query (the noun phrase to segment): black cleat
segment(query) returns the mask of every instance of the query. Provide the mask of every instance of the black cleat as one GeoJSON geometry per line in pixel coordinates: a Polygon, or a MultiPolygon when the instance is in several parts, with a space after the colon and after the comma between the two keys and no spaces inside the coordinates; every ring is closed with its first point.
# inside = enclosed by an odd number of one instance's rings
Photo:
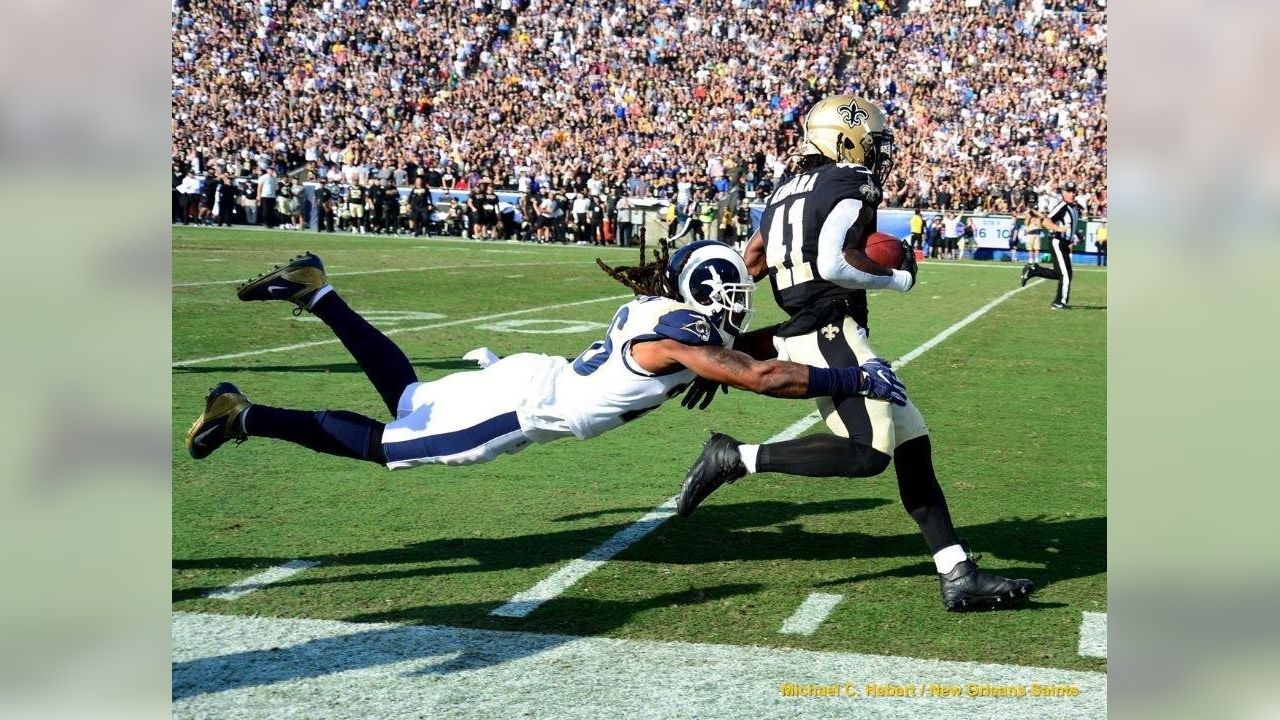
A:
{"type": "Polygon", "coordinates": [[[301,309],[307,308],[316,291],[324,287],[327,283],[322,260],[308,251],[287,263],[248,281],[240,286],[237,291],[238,298],[243,301],[287,300],[294,303],[301,309]]]}
{"type": "Polygon", "coordinates": [[[737,447],[742,443],[729,436],[721,433],[713,433],[704,446],[702,453],[687,474],[682,486],[676,505],[677,515],[684,517],[690,515],[703,500],[723,484],[734,482],[748,473],[737,447]]]}
{"type": "Polygon", "coordinates": [[[974,558],[958,563],[950,573],[938,574],[943,604],[947,611],[960,612],[1010,607],[1028,597],[1035,589],[1034,583],[1026,579],[1010,579],[980,570],[974,558]]]}
{"type": "Polygon", "coordinates": [[[248,437],[241,428],[241,415],[252,405],[234,384],[223,382],[212,388],[206,399],[205,409],[193,424],[187,435],[185,444],[192,458],[199,460],[209,456],[213,452],[228,441],[233,440],[238,444],[245,441],[248,437]]]}
{"type": "Polygon", "coordinates": [[[1021,275],[1020,286],[1024,288],[1031,276],[1030,274],[1033,267],[1033,263],[1027,263],[1022,267],[1021,275]]]}
{"type": "Polygon", "coordinates": [[[1060,310],[1068,310],[1072,308],[1067,304],[1055,301],[1051,305],[1051,309],[1060,310]]]}

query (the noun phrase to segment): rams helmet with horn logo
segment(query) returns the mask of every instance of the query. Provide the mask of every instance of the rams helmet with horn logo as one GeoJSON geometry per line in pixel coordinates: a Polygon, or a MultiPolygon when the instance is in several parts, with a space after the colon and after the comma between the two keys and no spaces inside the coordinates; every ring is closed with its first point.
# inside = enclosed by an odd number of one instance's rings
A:
{"type": "Polygon", "coordinates": [[[855,163],[866,167],[882,180],[887,177],[892,168],[893,156],[895,148],[892,133],[888,128],[884,113],[879,106],[863,98],[851,95],[837,95],[826,97],[814,105],[805,117],[803,126],[804,136],[798,151],[800,155],[821,155],[833,161],[855,163]]]}

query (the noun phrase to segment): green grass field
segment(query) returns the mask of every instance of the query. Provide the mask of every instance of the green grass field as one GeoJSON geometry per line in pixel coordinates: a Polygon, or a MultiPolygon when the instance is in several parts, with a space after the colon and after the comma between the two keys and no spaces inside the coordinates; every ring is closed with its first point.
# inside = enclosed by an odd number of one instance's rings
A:
{"type": "MultiPolygon", "coordinates": [[[[730,393],[701,413],[671,405],[591,442],[561,441],[480,466],[391,472],[264,439],[225,447],[203,463],[189,460],[182,440],[210,385],[231,379],[255,402],[308,409],[349,409],[382,418],[386,410],[359,369],[337,342],[275,352],[265,350],[332,339],[325,326],[278,303],[238,303],[235,284],[308,248],[322,256],[336,286],[352,306],[393,334],[425,380],[474,366],[459,356],[482,344],[503,355],[525,350],[573,356],[599,337],[626,291],[600,271],[592,260],[631,261],[631,250],[276,232],[175,229],[173,237],[173,609],[285,617],[399,622],[636,638],[777,646],[1104,671],[1107,661],[1076,655],[1081,611],[1106,611],[1106,272],[1079,271],[1070,312],[1050,312],[1051,285],[1043,284],[1014,296],[910,364],[900,375],[931,426],[937,469],[962,538],[984,555],[984,567],[1037,580],[1037,601],[1017,611],[959,615],[943,612],[926,546],[899,503],[894,477],[816,480],[772,475],[749,477],[716,493],[691,519],[675,518],[524,619],[492,617],[488,612],[585,553],[674,494],[710,428],[760,442],[813,411],[813,404],[730,393]],[[291,559],[317,560],[320,565],[233,602],[206,598],[205,593],[291,559]],[[812,591],[843,594],[846,601],[810,636],[778,634],[780,625],[812,591]]],[[[879,293],[871,298],[872,344],[885,358],[897,358],[1018,284],[1017,267],[1009,264],[922,264],[919,286],[909,294],[879,293]]],[[[756,294],[758,326],[782,319],[766,287],[756,294]]]]}

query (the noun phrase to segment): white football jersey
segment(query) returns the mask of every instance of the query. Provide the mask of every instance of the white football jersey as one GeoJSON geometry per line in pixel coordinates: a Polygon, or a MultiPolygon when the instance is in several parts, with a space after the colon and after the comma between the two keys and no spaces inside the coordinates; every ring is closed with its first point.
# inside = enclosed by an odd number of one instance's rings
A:
{"type": "Polygon", "coordinates": [[[617,427],[644,414],[683,391],[696,375],[688,369],[662,375],[654,375],[640,368],[631,357],[631,344],[638,340],[670,338],[689,345],[730,345],[732,340],[723,335],[706,316],[690,305],[666,298],[642,296],[618,309],[603,339],[593,344],[574,360],[563,364],[544,377],[532,379],[531,393],[541,398],[523,404],[520,413],[522,426],[531,440],[546,441],[571,434],[579,439],[587,439],[617,427]]]}

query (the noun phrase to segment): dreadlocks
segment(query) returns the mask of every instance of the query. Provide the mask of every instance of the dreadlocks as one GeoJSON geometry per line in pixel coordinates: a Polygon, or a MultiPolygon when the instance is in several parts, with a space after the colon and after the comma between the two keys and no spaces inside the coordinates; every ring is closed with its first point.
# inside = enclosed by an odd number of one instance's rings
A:
{"type": "Polygon", "coordinates": [[[796,175],[805,173],[828,164],[836,162],[820,154],[805,154],[803,155],[793,155],[788,158],[787,167],[783,177],[780,179],[779,184],[783,183],[796,175]]]}
{"type": "Polygon", "coordinates": [[[609,275],[639,295],[660,296],[678,299],[675,289],[671,287],[666,278],[666,271],[669,259],[669,248],[666,241],[660,241],[660,250],[652,250],[653,261],[645,261],[645,241],[642,235],[639,244],[640,257],[638,266],[620,266],[616,268],[611,267],[598,257],[596,263],[609,275]]]}

